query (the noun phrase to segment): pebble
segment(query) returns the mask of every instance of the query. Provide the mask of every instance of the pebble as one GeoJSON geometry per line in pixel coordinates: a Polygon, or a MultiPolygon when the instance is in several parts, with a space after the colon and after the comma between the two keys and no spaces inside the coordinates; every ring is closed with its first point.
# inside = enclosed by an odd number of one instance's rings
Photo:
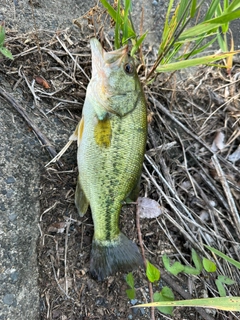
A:
{"type": "Polygon", "coordinates": [[[13,305],[15,304],[16,306],[16,300],[14,295],[12,294],[6,294],[3,298],[3,303],[7,305],[13,305]]]}
{"type": "Polygon", "coordinates": [[[18,280],[19,274],[17,271],[13,271],[10,276],[12,281],[15,282],[18,280]]]}
{"type": "Polygon", "coordinates": [[[6,181],[7,184],[11,184],[16,182],[15,178],[11,176],[7,178],[6,181]]]}

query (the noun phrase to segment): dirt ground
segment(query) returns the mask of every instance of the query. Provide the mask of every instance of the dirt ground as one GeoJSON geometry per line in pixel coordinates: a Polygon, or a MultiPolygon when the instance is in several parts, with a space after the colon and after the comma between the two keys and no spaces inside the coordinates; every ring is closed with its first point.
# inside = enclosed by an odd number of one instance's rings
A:
{"type": "MultiPolygon", "coordinates": [[[[148,139],[142,177],[140,195],[156,200],[162,208],[162,215],[153,219],[140,219],[140,231],[136,226],[136,205],[124,205],[121,216],[121,230],[130,238],[139,244],[138,231],[141,233],[146,258],[161,270],[161,279],[153,285],[153,292],[160,291],[163,286],[171,287],[177,299],[212,297],[218,296],[215,281],[218,275],[225,275],[235,280],[235,285],[225,286],[227,295],[240,296],[239,288],[240,270],[211,254],[203,245],[208,244],[240,262],[239,244],[240,240],[239,218],[240,206],[240,160],[233,161],[233,155],[240,144],[240,102],[239,98],[240,82],[240,61],[236,58],[230,75],[225,70],[212,67],[201,67],[193,74],[181,73],[170,75],[161,75],[149,86],[144,86],[148,104],[149,120],[148,139]],[[198,276],[183,274],[175,277],[165,272],[161,257],[165,252],[173,262],[178,261],[192,266],[191,251],[193,247],[200,256],[209,258],[217,264],[217,272],[211,273],[203,272],[198,276]]],[[[93,281],[89,274],[89,264],[93,227],[90,211],[81,219],[77,214],[74,204],[74,197],[77,175],[76,147],[74,144],[61,159],[61,164],[52,164],[46,168],[42,167],[40,191],[41,213],[39,220],[40,235],[38,245],[39,282],[41,319],[67,320],[82,319],[151,319],[151,309],[141,307],[130,308],[136,304],[150,302],[149,285],[143,269],[133,271],[137,298],[129,300],[126,294],[128,287],[123,273],[113,276],[102,282],[93,281]]],[[[107,48],[106,34],[99,32],[99,34],[87,18],[83,27],[88,33],[85,39],[80,40],[72,30],[57,33],[39,32],[37,37],[32,34],[19,35],[12,32],[7,44],[16,57],[14,61],[2,60],[6,80],[15,88],[20,87],[28,102],[39,96],[45,103],[43,108],[27,108],[27,112],[33,112],[39,116],[64,126],[64,136],[68,131],[70,136],[80,118],[88,80],[84,73],[91,78],[91,57],[88,38],[95,34],[101,38],[107,48]],[[35,78],[34,94],[30,92],[28,84],[35,78]],[[46,79],[49,87],[38,78],[46,79]]],[[[240,313],[235,313],[192,308],[184,309],[179,307],[174,309],[172,317],[155,310],[155,319],[197,320],[204,319],[239,319],[240,313]]],[[[149,65],[155,56],[150,47],[144,47],[147,65],[138,72],[142,81],[149,65]]],[[[63,147],[56,138],[54,146],[58,151],[63,147]]]]}

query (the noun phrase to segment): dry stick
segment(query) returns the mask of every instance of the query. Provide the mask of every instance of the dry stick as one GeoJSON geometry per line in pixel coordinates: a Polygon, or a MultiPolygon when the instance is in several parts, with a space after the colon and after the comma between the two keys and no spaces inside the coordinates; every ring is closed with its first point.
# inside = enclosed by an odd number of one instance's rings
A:
{"type": "MultiPolygon", "coordinates": [[[[68,294],[68,272],[67,259],[68,243],[69,230],[71,222],[68,221],[67,223],[66,230],[65,241],[65,245],[64,262],[64,269],[65,285],[65,290],[67,296],[68,294]]],[[[70,218],[71,220],[71,217],[70,218]]]]}
{"type": "MultiPolygon", "coordinates": [[[[64,43],[64,42],[61,41],[59,37],[56,37],[63,48],[69,55],[73,61],[78,67],[88,80],[89,82],[90,80],[88,76],[78,63],[76,61],[73,56],[69,51],[64,43]]],[[[81,84],[83,85],[82,82],[81,84]]]]}
{"type": "Polygon", "coordinates": [[[239,236],[240,234],[240,216],[238,211],[234,200],[231,193],[230,188],[228,184],[227,180],[219,162],[215,154],[212,156],[212,160],[214,164],[219,178],[225,193],[234,221],[237,227],[237,232],[239,236]]]}
{"type": "MultiPolygon", "coordinates": [[[[50,141],[39,129],[34,123],[23,108],[18,104],[12,96],[0,88],[0,95],[11,104],[14,108],[23,118],[27,123],[33,130],[43,145],[48,151],[52,158],[53,157],[54,158],[57,154],[56,150],[55,149],[52,145],[50,141]]],[[[61,161],[60,163],[59,161],[59,165],[62,165],[61,161]]]]}
{"type": "MultiPolygon", "coordinates": [[[[202,145],[212,154],[214,154],[214,153],[208,145],[201,139],[187,128],[168,111],[159,101],[152,97],[150,97],[149,100],[154,104],[165,114],[172,120],[180,126],[183,130],[197,141],[202,145]]],[[[239,169],[235,166],[226,160],[221,156],[218,154],[217,156],[219,160],[225,164],[231,167],[235,172],[239,173],[239,169]]]]}
{"type": "MultiPolygon", "coordinates": [[[[138,235],[139,242],[143,259],[144,265],[146,270],[147,266],[147,264],[145,256],[145,252],[144,250],[142,237],[140,225],[139,208],[138,204],[137,206],[136,204],[136,224],[138,235]]],[[[148,281],[149,287],[149,293],[151,302],[153,302],[153,290],[152,285],[150,281],[148,281]]],[[[155,320],[154,307],[151,307],[151,320],[155,320]]]]}

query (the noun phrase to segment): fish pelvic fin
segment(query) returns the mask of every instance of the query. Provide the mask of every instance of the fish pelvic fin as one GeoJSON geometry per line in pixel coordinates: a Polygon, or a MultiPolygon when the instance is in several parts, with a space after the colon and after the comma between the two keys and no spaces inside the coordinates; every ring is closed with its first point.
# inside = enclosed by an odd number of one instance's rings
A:
{"type": "Polygon", "coordinates": [[[75,193],[75,204],[77,208],[78,212],[81,217],[86,213],[89,205],[89,202],[86,197],[80,183],[80,179],[78,176],[78,180],[75,193]]]}
{"type": "Polygon", "coordinates": [[[93,239],[90,263],[90,273],[93,278],[99,281],[103,281],[107,277],[114,274],[119,271],[124,272],[129,272],[134,269],[136,269],[140,266],[143,266],[143,260],[138,248],[137,245],[127,238],[124,234],[120,233],[118,237],[112,241],[98,241],[93,239]]]}

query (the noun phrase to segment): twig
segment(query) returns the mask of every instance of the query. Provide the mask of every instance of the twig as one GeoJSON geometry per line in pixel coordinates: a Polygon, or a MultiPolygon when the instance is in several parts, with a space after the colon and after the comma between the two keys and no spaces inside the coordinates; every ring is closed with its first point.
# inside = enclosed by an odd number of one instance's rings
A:
{"type": "MultiPolygon", "coordinates": [[[[67,264],[67,259],[68,243],[68,239],[69,233],[68,235],[69,229],[71,222],[68,221],[67,224],[66,228],[65,243],[64,261],[64,271],[65,283],[65,287],[66,295],[68,295],[68,278],[67,273],[68,269],[67,264]]],[[[70,218],[71,220],[71,217],[70,218]]]]}
{"type": "MultiPolygon", "coordinates": [[[[145,269],[147,268],[147,264],[145,256],[145,252],[144,250],[142,237],[140,225],[139,208],[138,204],[137,206],[136,204],[136,224],[138,235],[139,243],[141,250],[142,255],[145,268],[145,269]]],[[[152,285],[150,281],[148,281],[149,287],[149,293],[151,302],[153,302],[153,290],[152,285]]],[[[151,307],[151,320],[155,320],[154,307],[151,307]]]]}
{"type": "Polygon", "coordinates": [[[74,301],[74,299],[68,295],[66,291],[62,288],[57,278],[56,270],[55,270],[53,262],[53,258],[50,254],[50,259],[54,275],[54,277],[60,290],[60,291],[64,293],[68,299],[70,299],[74,301]]]}
{"type": "MultiPolygon", "coordinates": [[[[15,100],[11,95],[6,92],[1,88],[0,89],[0,95],[13,106],[16,111],[20,114],[27,123],[33,130],[42,144],[48,151],[51,157],[54,158],[57,154],[56,150],[55,149],[52,145],[50,141],[39,129],[34,123],[32,119],[30,118],[26,112],[15,100]]],[[[60,163],[59,161],[59,165],[62,165],[61,161],[60,163]]]]}
{"type": "Polygon", "coordinates": [[[204,143],[200,138],[187,128],[178,120],[162,105],[159,101],[152,97],[149,97],[150,101],[154,104],[172,120],[178,124],[183,130],[197,141],[207,149],[212,154],[213,152],[209,146],[204,143]]]}
{"type": "Polygon", "coordinates": [[[213,163],[215,167],[219,178],[226,196],[230,209],[231,212],[233,217],[234,223],[236,226],[237,227],[236,230],[239,236],[240,234],[240,218],[239,213],[237,209],[236,205],[231,193],[227,180],[224,173],[216,156],[217,155],[213,155],[212,158],[213,163]]]}
{"type": "Polygon", "coordinates": [[[78,63],[76,63],[76,61],[65,45],[64,42],[61,41],[59,37],[55,37],[57,38],[59,42],[62,46],[64,49],[69,55],[73,61],[78,67],[82,72],[88,80],[89,82],[90,80],[88,76],[78,63]]]}

